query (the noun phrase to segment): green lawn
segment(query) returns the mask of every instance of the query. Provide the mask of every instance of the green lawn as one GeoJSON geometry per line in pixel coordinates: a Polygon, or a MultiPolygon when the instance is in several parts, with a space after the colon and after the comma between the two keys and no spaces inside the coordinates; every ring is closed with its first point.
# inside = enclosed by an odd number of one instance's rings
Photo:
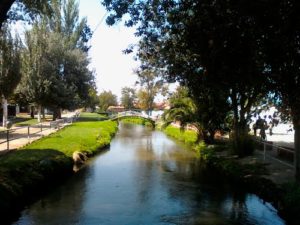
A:
{"type": "Polygon", "coordinates": [[[106,115],[95,113],[90,113],[84,112],[80,114],[80,120],[81,122],[88,121],[99,121],[106,120],[108,117],[106,115]]]}
{"type": "Polygon", "coordinates": [[[98,116],[91,113],[82,113],[77,123],[73,123],[73,124],[51,135],[37,141],[23,148],[25,150],[34,149],[36,150],[51,149],[59,151],[67,155],[68,156],[72,156],[72,153],[76,151],[85,151],[91,154],[95,152],[98,149],[110,143],[112,137],[117,130],[117,123],[110,121],[98,121],[98,116]],[[89,117],[92,120],[97,120],[95,121],[87,121],[89,117]]]}

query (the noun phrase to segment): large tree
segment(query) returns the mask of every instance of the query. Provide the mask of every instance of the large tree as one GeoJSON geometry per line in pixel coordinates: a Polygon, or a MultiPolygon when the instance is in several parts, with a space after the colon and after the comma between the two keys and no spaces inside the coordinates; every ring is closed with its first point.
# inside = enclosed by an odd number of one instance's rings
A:
{"type": "Polygon", "coordinates": [[[125,21],[128,26],[137,25],[138,30],[137,34],[141,36],[148,52],[147,58],[159,56],[155,63],[166,69],[170,75],[174,75],[180,80],[191,81],[190,77],[198,73],[183,73],[191,68],[195,71],[203,70],[205,85],[214,89],[225,89],[230,100],[234,121],[233,127],[237,136],[245,133],[251,113],[252,106],[269,91],[271,95],[278,97],[276,101],[290,110],[289,112],[295,128],[296,176],[300,179],[300,149],[299,70],[299,10],[300,4],[297,0],[259,1],[246,0],[242,1],[224,1],[220,0],[214,1],[194,1],[190,0],[182,1],[152,1],[148,0],[136,1],[105,0],[103,3],[111,13],[107,20],[108,24],[113,24],[121,19],[124,14],[128,13],[131,17],[125,21]]]}
{"type": "Polygon", "coordinates": [[[9,26],[5,25],[0,33],[0,97],[2,101],[3,113],[3,118],[2,123],[4,128],[6,126],[8,114],[7,107],[7,100],[13,93],[21,78],[21,74],[20,70],[21,66],[20,60],[21,48],[21,42],[18,36],[13,39],[9,26]]]}
{"type": "Polygon", "coordinates": [[[300,181],[300,34],[300,14],[299,16],[300,5],[299,1],[293,0],[270,1],[261,2],[259,7],[252,7],[261,28],[261,33],[264,37],[264,46],[263,51],[265,58],[267,73],[270,83],[269,89],[270,93],[277,105],[280,105],[292,120],[294,126],[295,134],[294,142],[295,146],[295,156],[296,178],[300,181]]]}
{"type": "Polygon", "coordinates": [[[88,47],[87,43],[90,33],[86,23],[86,19],[79,20],[78,4],[72,0],[62,2],[54,0],[52,7],[54,12],[51,17],[45,16],[41,17],[34,25],[32,30],[28,31],[26,37],[27,46],[24,57],[24,62],[28,66],[24,67],[26,75],[24,78],[20,87],[20,93],[27,97],[30,102],[36,104],[40,112],[41,106],[45,106],[50,107],[53,111],[53,119],[59,118],[61,109],[73,109],[77,107],[87,105],[83,102],[90,100],[90,91],[94,86],[94,72],[88,69],[89,59],[87,53],[88,47]]]}
{"type": "Polygon", "coordinates": [[[51,9],[50,4],[51,0],[17,0],[19,1],[13,0],[0,0],[0,29],[5,21],[8,19],[15,21],[16,20],[27,20],[27,21],[32,19],[38,14],[42,13],[46,13],[51,14],[51,9]]]}
{"type": "Polygon", "coordinates": [[[107,20],[110,25],[121,19],[123,13],[128,13],[132,16],[126,20],[126,25],[138,25],[137,33],[141,38],[138,51],[138,56],[143,63],[142,67],[159,68],[164,77],[171,81],[176,80],[188,86],[194,97],[194,101],[201,106],[203,98],[196,97],[206,95],[211,99],[215,99],[215,93],[220,93],[224,96],[222,105],[226,105],[227,99],[234,118],[232,126],[235,139],[237,145],[239,139],[247,135],[251,114],[252,107],[267,91],[265,84],[264,65],[260,55],[261,36],[256,32],[257,26],[251,15],[245,13],[245,8],[237,1],[194,1],[190,0],[182,1],[145,1],[122,2],[124,1],[104,1],[104,5],[112,12],[107,20]]]}

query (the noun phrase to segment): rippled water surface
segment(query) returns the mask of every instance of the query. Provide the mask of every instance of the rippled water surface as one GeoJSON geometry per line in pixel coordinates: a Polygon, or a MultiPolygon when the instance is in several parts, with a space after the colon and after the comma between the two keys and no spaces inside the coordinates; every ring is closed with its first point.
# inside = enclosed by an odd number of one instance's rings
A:
{"type": "Polygon", "coordinates": [[[100,224],[117,225],[136,225],[145,224],[174,225],[172,224],[189,225],[197,224],[204,225],[281,225],[285,223],[276,213],[272,206],[264,202],[255,195],[244,193],[237,187],[230,186],[221,178],[203,168],[193,153],[180,146],[160,132],[150,130],[141,126],[121,124],[119,131],[108,149],[90,161],[89,165],[80,171],[63,185],[52,192],[23,211],[20,218],[13,224],[28,225],[96,225],[100,224]]]}

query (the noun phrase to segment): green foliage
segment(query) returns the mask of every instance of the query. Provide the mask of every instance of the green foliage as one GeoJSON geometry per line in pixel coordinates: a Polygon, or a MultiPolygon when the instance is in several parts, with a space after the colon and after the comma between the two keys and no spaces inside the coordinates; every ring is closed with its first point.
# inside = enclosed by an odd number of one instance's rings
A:
{"type": "Polygon", "coordinates": [[[17,36],[13,39],[9,26],[5,24],[0,32],[0,97],[3,97],[7,99],[12,95],[21,78],[21,71],[20,73],[21,65],[21,42],[19,37],[17,36]]]}
{"type": "Polygon", "coordinates": [[[136,71],[139,80],[138,82],[142,88],[138,91],[137,95],[139,107],[144,110],[146,110],[149,115],[152,110],[153,110],[154,106],[154,100],[156,96],[160,93],[160,94],[165,95],[167,90],[167,86],[165,85],[164,84],[163,80],[159,77],[155,70],[143,69],[139,69],[141,70],[136,71]]]}
{"type": "Polygon", "coordinates": [[[134,104],[136,99],[136,95],[135,90],[134,88],[127,87],[123,87],[121,91],[122,96],[121,97],[121,103],[125,108],[126,109],[132,109],[134,108],[134,104]]]}
{"type": "Polygon", "coordinates": [[[26,46],[23,52],[23,63],[22,72],[24,75],[18,88],[18,96],[38,106],[46,106],[53,109],[54,112],[57,108],[70,109],[89,104],[85,102],[91,101],[92,97],[92,91],[95,87],[94,78],[94,73],[88,67],[90,62],[87,54],[86,43],[89,40],[84,40],[86,35],[85,30],[87,26],[85,20],[79,20],[79,14],[78,5],[74,0],[62,1],[64,2],[52,1],[53,12],[52,17],[45,15],[40,18],[33,24],[32,29],[25,32],[25,42],[26,46]]]}
{"type": "Polygon", "coordinates": [[[105,112],[108,108],[110,106],[114,106],[118,105],[117,96],[110,91],[104,91],[100,93],[98,97],[99,104],[98,104],[100,112],[105,112]]]}

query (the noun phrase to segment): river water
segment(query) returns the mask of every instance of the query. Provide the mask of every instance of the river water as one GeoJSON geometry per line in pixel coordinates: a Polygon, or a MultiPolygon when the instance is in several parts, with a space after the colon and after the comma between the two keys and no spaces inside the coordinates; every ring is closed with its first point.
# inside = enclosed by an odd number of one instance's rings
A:
{"type": "Polygon", "coordinates": [[[23,210],[19,219],[12,224],[19,225],[97,225],[101,224],[110,225],[149,225],[153,224],[164,225],[197,225],[281,225],[286,223],[276,214],[276,210],[269,204],[265,203],[255,195],[243,192],[237,187],[230,186],[221,178],[204,168],[192,152],[165,136],[162,132],[150,130],[141,126],[136,125],[120,124],[119,132],[113,140],[109,149],[103,152],[90,161],[86,167],[78,172],[70,179],[43,198],[23,210]]]}

